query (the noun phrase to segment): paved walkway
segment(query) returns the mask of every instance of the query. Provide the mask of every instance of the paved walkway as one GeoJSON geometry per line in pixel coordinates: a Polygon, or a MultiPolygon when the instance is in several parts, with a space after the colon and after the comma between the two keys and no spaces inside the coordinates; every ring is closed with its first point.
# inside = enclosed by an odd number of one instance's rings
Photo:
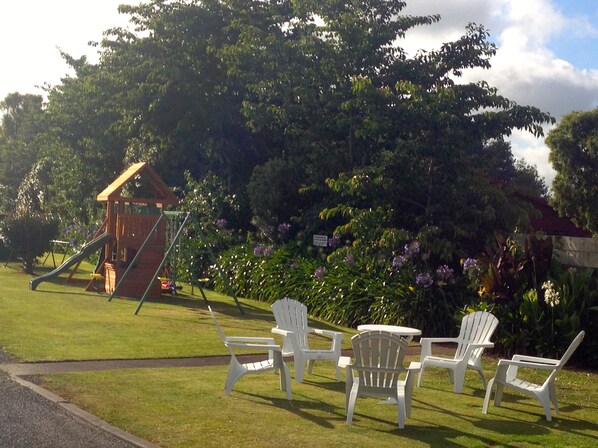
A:
{"type": "MultiPolygon", "coordinates": [[[[159,448],[158,446],[113,426],[74,405],[67,400],[28,380],[29,376],[57,373],[92,371],[134,368],[166,368],[211,366],[228,364],[230,356],[222,356],[183,358],[52,362],[26,363],[14,362],[0,348],[0,429],[0,447],[23,448],[37,447],[50,448],[159,448]]],[[[256,358],[261,355],[240,355],[239,359],[246,362],[256,358]]],[[[407,355],[419,355],[419,347],[410,347],[407,355]]],[[[343,355],[350,355],[352,351],[343,351],[343,355]]]]}

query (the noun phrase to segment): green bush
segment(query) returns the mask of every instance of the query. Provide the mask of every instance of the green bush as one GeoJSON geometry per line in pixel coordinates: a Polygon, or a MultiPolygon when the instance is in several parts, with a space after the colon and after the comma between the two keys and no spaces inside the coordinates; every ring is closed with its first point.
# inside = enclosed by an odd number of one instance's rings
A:
{"type": "Polygon", "coordinates": [[[480,287],[481,306],[496,315],[500,322],[495,338],[497,352],[505,357],[517,353],[559,358],[579,331],[586,330],[587,336],[575,356],[577,361],[589,367],[598,367],[598,326],[596,322],[598,315],[598,275],[595,269],[565,268],[552,256],[552,243],[550,239],[543,240],[530,235],[518,242],[514,238],[497,238],[497,246],[480,259],[478,273],[470,277],[472,289],[480,287]]]}
{"type": "Polygon", "coordinates": [[[36,258],[42,255],[50,249],[52,239],[55,239],[58,233],[58,222],[39,214],[21,214],[6,219],[2,230],[4,238],[15,255],[22,260],[23,270],[32,275],[36,258]]]}

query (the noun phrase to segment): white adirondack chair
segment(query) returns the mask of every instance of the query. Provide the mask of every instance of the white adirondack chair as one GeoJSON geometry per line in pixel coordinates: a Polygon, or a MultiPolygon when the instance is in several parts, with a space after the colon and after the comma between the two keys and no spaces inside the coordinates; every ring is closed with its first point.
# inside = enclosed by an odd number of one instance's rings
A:
{"type": "Polygon", "coordinates": [[[230,337],[225,335],[216,318],[210,306],[207,307],[212,317],[218,331],[225,345],[229,350],[231,355],[231,359],[225,385],[226,396],[230,395],[232,389],[235,383],[242,377],[248,374],[255,374],[275,370],[280,371],[280,384],[281,390],[286,391],[287,400],[292,400],[292,393],[290,381],[290,373],[288,367],[284,361],[282,355],[281,347],[276,344],[274,338],[254,337],[230,337]],[[241,363],[236,356],[234,349],[242,349],[254,352],[258,351],[267,351],[269,356],[266,360],[254,362],[241,363]]]}
{"type": "Polygon", "coordinates": [[[405,417],[410,417],[411,411],[411,401],[415,374],[419,369],[419,363],[413,361],[407,369],[402,365],[408,345],[407,341],[396,334],[382,331],[372,331],[356,335],[351,338],[355,359],[354,363],[343,357],[342,365],[347,368],[346,399],[347,424],[351,425],[357,397],[366,396],[385,398],[396,400],[398,415],[398,428],[404,428],[405,417]]]}
{"type": "Polygon", "coordinates": [[[425,367],[433,366],[448,369],[454,393],[462,393],[467,368],[476,370],[480,376],[485,389],[486,383],[481,361],[483,350],[495,346],[490,340],[498,324],[498,319],[489,312],[477,311],[467,315],[463,318],[458,338],[424,338],[420,339],[421,347],[421,369],[418,376],[418,387],[420,386],[425,367]],[[432,355],[432,343],[457,343],[457,348],[453,358],[441,357],[432,355]]]}
{"type": "Polygon", "coordinates": [[[341,380],[340,368],[337,363],[341,355],[341,348],[343,333],[334,331],[314,328],[308,326],[307,307],[300,302],[289,298],[284,298],[272,303],[272,309],[277,326],[273,328],[272,332],[283,336],[282,356],[294,355],[295,381],[303,382],[305,365],[307,362],[307,372],[311,374],[315,360],[333,360],[336,366],[336,375],[337,381],[341,380]],[[320,335],[332,339],[330,349],[313,349],[309,347],[308,334],[320,335]]]}
{"type": "Polygon", "coordinates": [[[564,354],[560,359],[553,359],[519,355],[514,355],[511,360],[500,358],[494,378],[490,380],[483,405],[482,412],[486,415],[493,386],[496,384],[496,388],[494,406],[500,406],[504,388],[506,387],[514,389],[524,394],[530,395],[539,400],[543,407],[547,421],[551,421],[551,402],[558,416],[559,412],[555,381],[557,375],[581,343],[586,332],[581,331],[573,340],[564,354]],[[539,370],[545,370],[548,375],[542,385],[526,381],[518,377],[519,368],[539,370]]]}

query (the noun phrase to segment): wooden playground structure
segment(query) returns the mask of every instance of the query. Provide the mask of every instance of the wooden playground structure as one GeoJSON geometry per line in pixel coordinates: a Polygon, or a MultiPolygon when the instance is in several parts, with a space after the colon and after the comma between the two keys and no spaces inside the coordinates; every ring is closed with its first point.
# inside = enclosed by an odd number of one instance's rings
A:
{"type": "Polygon", "coordinates": [[[104,190],[98,194],[97,200],[106,203],[106,211],[105,232],[113,236],[105,245],[103,265],[104,273],[104,291],[111,294],[115,293],[118,285],[118,295],[136,298],[144,296],[155,298],[161,295],[161,285],[155,274],[162,265],[165,255],[166,221],[161,219],[167,207],[178,205],[178,199],[166,185],[149,164],[142,162],[131,165],[104,190]],[[142,256],[136,256],[141,249],[143,252],[142,256]],[[121,281],[126,275],[126,281],[121,281]]]}
{"type": "MultiPolygon", "coordinates": [[[[140,299],[134,314],[138,314],[146,298],[159,298],[164,290],[174,294],[179,287],[176,283],[176,257],[171,257],[179,248],[180,237],[190,220],[196,224],[192,232],[192,238],[205,242],[205,238],[195,218],[188,212],[166,210],[177,205],[179,201],[154,170],[147,163],[135,163],[128,168],[97,196],[98,201],[106,202],[106,217],[91,241],[87,243],[74,255],[50,272],[30,280],[30,289],[34,291],[41,282],[48,281],[67,271],[75,264],[69,275],[70,280],[82,261],[101,248],[99,260],[85,290],[110,293],[109,302],[116,295],[140,299]],[[169,258],[171,262],[170,270],[164,268],[169,258]],[[168,278],[159,277],[169,270],[168,278]]],[[[223,280],[242,315],[243,310],[227,277],[217,265],[217,259],[207,243],[202,250],[207,253],[223,280]]],[[[209,303],[202,287],[203,278],[187,278],[192,287],[198,287],[204,302],[209,303]]]]}

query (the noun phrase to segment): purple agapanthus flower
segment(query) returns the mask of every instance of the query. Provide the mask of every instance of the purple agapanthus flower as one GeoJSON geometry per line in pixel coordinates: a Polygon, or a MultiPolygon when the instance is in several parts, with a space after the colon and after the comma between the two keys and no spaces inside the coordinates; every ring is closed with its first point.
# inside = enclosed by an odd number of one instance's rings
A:
{"type": "Polygon", "coordinates": [[[420,246],[419,241],[415,240],[408,244],[405,244],[404,249],[404,255],[409,258],[410,258],[419,253],[420,251],[420,246]]]}
{"type": "Polygon", "coordinates": [[[451,268],[447,265],[442,265],[437,268],[436,273],[437,279],[437,283],[442,286],[447,284],[453,277],[454,272],[452,268],[451,268]]]}
{"type": "Polygon", "coordinates": [[[328,239],[328,246],[334,248],[338,247],[340,244],[340,238],[335,236],[328,239]]]}
{"type": "Polygon", "coordinates": [[[396,269],[397,269],[403,266],[407,261],[407,257],[403,255],[398,255],[400,256],[395,256],[392,261],[392,267],[396,269]]]}
{"type": "Polygon", "coordinates": [[[433,283],[433,281],[432,276],[427,272],[423,272],[425,273],[421,273],[417,274],[416,279],[416,284],[425,288],[426,288],[430,287],[433,283]]]}
{"type": "Polygon", "coordinates": [[[291,224],[287,223],[282,223],[280,224],[279,224],[277,229],[279,234],[280,234],[283,236],[287,235],[290,230],[291,226],[291,224]]]}
{"type": "Polygon", "coordinates": [[[227,225],[228,224],[226,219],[222,218],[221,218],[217,220],[216,219],[215,225],[219,228],[225,228],[227,225]]]}
{"type": "Polygon", "coordinates": [[[271,255],[274,251],[274,249],[272,246],[268,246],[256,245],[253,252],[255,256],[262,256],[267,257],[271,255]]]}
{"type": "Polygon", "coordinates": [[[320,279],[324,278],[324,277],[326,273],[326,268],[324,267],[320,267],[316,268],[313,275],[317,278],[320,279]]]}
{"type": "Polygon", "coordinates": [[[468,258],[464,261],[463,266],[463,270],[466,272],[470,271],[474,271],[474,272],[479,270],[479,264],[477,259],[468,258]]]}

